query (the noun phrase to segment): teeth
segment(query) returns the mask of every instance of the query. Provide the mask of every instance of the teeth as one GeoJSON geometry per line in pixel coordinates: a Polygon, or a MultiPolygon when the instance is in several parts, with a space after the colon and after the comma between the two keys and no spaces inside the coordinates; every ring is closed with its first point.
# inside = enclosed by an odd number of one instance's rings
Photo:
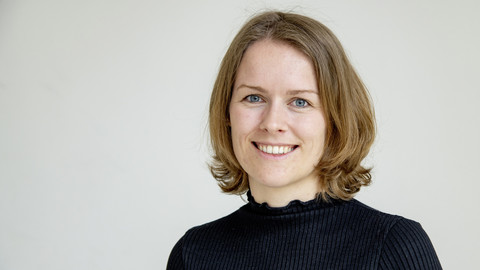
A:
{"type": "Polygon", "coordinates": [[[262,151],[269,154],[273,154],[278,155],[285,154],[289,152],[293,151],[294,147],[290,146],[281,146],[263,145],[257,144],[258,148],[262,151]]]}

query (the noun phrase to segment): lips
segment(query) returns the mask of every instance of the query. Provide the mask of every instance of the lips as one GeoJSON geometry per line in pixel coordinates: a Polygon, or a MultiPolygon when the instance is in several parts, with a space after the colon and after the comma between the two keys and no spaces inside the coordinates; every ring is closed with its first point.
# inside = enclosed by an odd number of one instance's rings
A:
{"type": "Polygon", "coordinates": [[[299,145],[272,145],[257,143],[254,142],[255,147],[261,151],[268,154],[279,155],[287,154],[288,153],[293,151],[299,145]]]}

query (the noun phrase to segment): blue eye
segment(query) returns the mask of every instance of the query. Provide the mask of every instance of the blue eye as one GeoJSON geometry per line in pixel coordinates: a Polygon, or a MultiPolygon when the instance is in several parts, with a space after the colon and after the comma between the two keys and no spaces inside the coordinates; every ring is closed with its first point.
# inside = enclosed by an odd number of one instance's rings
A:
{"type": "Polygon", "coordinates": [[[308,106],[308,102],[306,100],[302,99],[297,99],[295,100],[294,101],[294,105],[297,107],[304,107],[308,106]]]}
{"type": "Polygon", "coordinates": [[[255,103],[262,101],[261,100],[261,98],[259,96],[255,95],[250,95],[245,98],[250,102],[255,103]]]}

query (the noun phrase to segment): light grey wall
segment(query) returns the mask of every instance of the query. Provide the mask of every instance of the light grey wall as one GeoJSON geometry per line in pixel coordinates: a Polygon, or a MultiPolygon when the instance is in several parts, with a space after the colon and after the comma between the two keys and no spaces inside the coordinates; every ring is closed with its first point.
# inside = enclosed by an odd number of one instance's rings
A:
{"type": "Polygon", "coordinates": [[[367,162],[374,165],[374,183],[359,194],[358,199],[382,211],[398,214],[419,221],[429,234],[445,269],[480,269],[479,205],[479,191],[480,114],[479,101],[480,26],[478,1],[384,1],[380,0],[302,1],[142,1],[124,0],[120,1],[2,0],[0,4],[0,269],[163,269],[172,247],[187,229],[230,213],[244,203],[240,198],[221,194],[205,165],[208,155],[205,130],[209,94],[223,53],[239,27],[252,13],[266,8],[291,9],[314,17],[328,25],[339,37],[371,92],[376,106],[379,136],[367,162]]]}

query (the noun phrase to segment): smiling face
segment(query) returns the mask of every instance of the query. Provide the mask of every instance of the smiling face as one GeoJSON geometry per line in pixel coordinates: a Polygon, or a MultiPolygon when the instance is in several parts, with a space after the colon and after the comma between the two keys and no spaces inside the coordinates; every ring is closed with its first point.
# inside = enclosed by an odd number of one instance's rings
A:
{"type": "Polygon", "coordinates": [[[243,57],[237,73],[229,109],[232,140],[235,156],[249,177],[250,190],[257,202],[266,202],[271,206],[282,206],[295,199],[306,200],[313,199],[320,190],[318,178],[314,169],[322,156],[326,127],[318,92],[318,87],[314,68],[310,59],[300,51],[285,43],[268,39],[255,42],[248,48],[243,57]]]}

